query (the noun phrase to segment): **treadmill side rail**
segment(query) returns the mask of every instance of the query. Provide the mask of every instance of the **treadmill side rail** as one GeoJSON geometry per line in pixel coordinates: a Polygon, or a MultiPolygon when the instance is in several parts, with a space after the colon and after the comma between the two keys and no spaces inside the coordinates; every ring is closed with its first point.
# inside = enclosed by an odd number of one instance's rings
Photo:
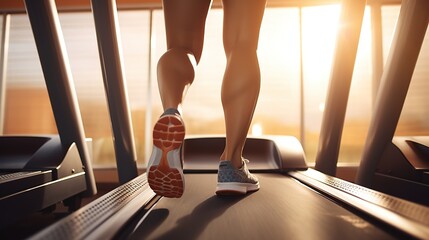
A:
{"type": "Polygon", "coordinates": [[[149,187],[146,174],[143,174],[128,182],[122,185],[92,202],[52,225],[31,237],[31,239],[41,239],[45,240],[50,239],[68,239],[72,240],[79,239],[112,239],[115,235],[127,222],[130,218],[136,214],[136,209],[142,208],[150,204],[155,194],[149,187]]]}
{"type": "Polygon", "coordinates": [[[372,190],[368,188],[339,179],[322,173],[312,169],[305,171],[291,171],[288,174],[305,184],[313,188],[326,194],[337,201],[341,202],[360,211],[368,214],[374,217],[374,218],[418,239],[427,239],[429,235],[429,208],[424,206],[372,190]]]}

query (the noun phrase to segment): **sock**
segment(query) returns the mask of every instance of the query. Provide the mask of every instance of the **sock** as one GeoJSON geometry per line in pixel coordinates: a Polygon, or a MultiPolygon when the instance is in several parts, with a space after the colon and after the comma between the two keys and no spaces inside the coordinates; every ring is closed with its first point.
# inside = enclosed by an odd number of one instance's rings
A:
{"type": "Polygon", "coordinates": [[[168,110],[167,108],[161,116],[168,115],[179,115],[179,116],[181,115],[179,111],[177,109],[173,108],[168,108],[168,110]]]}
{"type": "Polygon", "coordinates": [[[242,163],[240,168],[237,169],[239,170],[243,170],[244,169],[244,165],[245,163],[242,159],[242,163]]]}

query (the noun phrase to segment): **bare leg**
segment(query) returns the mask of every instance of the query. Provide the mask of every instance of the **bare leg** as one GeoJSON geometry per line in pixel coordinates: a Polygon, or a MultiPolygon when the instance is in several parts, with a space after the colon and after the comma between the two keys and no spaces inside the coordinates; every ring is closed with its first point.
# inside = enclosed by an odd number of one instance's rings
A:
{"type": "Polygon", "coordinates": [[[178,109],[183,100],[183,96],[188,86],[193,82],[194,78],[195,68],[200,59],[203,45],[205,21],[209,9],[211,5],[211,0],[164,0],[163,3],[167,40],[167,52],[160,58],[157,68],[157,74],[160,94],[164,110],[170,108],[178,109]]]}
{"type": "Polygon", "coordinates": [[[176,114],[181,103],[186,89],[192,82],[194,78],[194,69],[200,58],[202,50],[205,24],[206,17],[211,4],[211,0],[164,0],[163,2],[167,41],[167,51],[159,60],[157,70],[160,94],[164,110],[164,114],[158,120],[155,124],[153,131],[153,147],[151,156],[148,163],[148,182],[153,191],[161,196],[178,198],[182,196],[185,187],[184,182],[183,168],[180,157],[180,146],[182,145],[185,135],[185,127],[181,117],[176,114]]]}
{"type": "Polygon", "coordinates": [[[259,93],[260,85],[260,70],[256,51],[258,43],[260,27],[266,3],[266,0],[253,0],[249,1],[235,0],[223,0],[224,16],[224,30],[223,34],[224,46],[227,59],[227,64],[223,80],[221,97],[225,115],[226,133],[226,145],[220,160],[231,160],[233,165],[238,168],[242,166],[242,153],[244,145],[253,115],[259,93]]]}

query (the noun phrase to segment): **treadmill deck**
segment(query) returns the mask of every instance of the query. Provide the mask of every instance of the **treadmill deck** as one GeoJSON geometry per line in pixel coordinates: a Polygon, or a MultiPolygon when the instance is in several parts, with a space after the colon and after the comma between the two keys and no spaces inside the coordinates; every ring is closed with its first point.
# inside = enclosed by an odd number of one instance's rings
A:
{"type": "Polygon", "coordinates": [[[134,231],[128,237],[132,239],[267,239],[396,239],[393,235],[334,202],[290,177],[279,174],[257,174],[261,185],[261,190],[242,197],[219,197],[215,195],[216,179],[217,174],[185,174],[186,186],[184,194],[180,199],[161,198],[154,208],[145,215],[134,221],[134,231]]]}

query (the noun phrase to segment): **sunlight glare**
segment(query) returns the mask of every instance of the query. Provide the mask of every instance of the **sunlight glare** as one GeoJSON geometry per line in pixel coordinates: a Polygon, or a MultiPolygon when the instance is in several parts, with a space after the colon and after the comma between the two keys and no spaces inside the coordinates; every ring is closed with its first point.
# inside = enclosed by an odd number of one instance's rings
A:
{"type": "Polygon", "coordinates": [[[255,123],[254,125],[253,123],[252,130],[252,135],[255,136],[262,136],[263,130],[261,124],[257,123],[255,123]]]}
{"type": "Polygon", "coordinates": [[[325,108],[325,103],[323,102],[319,104],[319,110],[320,112],[324,112],[325,108]]]}
{"type": "Polygon", "coordinates": [[[330,71],[329,67],[331,64],[338,26],[339,15],[341,9],[340,5],[327,5],[329,6],[308,7],[303,9],[303,27],[302,34],[303,38],[302,40],[304,55],[305,61],[308,65],[305,67],[315,72],[330,71]]]}

